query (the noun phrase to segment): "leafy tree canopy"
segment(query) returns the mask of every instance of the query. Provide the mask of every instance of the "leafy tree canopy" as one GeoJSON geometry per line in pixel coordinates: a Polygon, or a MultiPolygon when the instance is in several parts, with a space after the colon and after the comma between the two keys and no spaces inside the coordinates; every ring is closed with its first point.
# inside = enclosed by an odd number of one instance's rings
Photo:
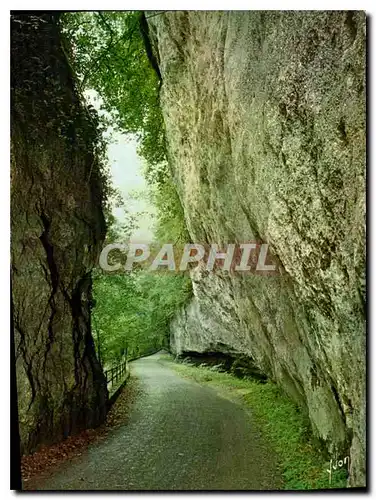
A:
{"type": "Polygon", "coordinates": [[[169,322],[178,308],[182,306],[191,295],[191,281],[186,276],[167,272],[150,273],[146,271],[135,271],[131,273],[115,275],[105,274],[98,270],[95,274],[94,281],[94,297],[96,301],[96,306],[93,313],[94,338],[101,357],[102,365],[107,368],[116,363],[121,357],[124,349],[127,349],[128,357],[134,358],[168,346],[169,328],[169,322]]]}
{"type": "MultiPolygon", "coordinates": [[[[69,55],[80,91],[95,90],[100,97],[101,109],[101,129],[105,137],[105,130],[111,127],[123,133],[134,133],[139,139],[139,153],[145,160],[145,177],[149,186],[149,197],[157,209],[155,229],[155,239],[164,242],[178,243],[189,241],[185,227],[183,210],[166,159],[164,124],[159,99],[159,79],[148,58],[140,28],[141,12],[107,12],[81,12],[65,13],[60,17],[61,29],[67,40],[69,55]]],[[[99,269],[94,272],[94,284],[93,291],[96,305],[93,311],[93,327],[96,346],[102,362],[107,368],[117,361],[126,348],[130,357],[136,357],[167,345],[169,320],[192,294],[191,280],[186,276],[167,272],[152,273],[141,269],[121,274],[105,274],[99,269]]],[[[129,237],[137,226],[137,217],[124,207],[126,216],[121,224],[116,220],[108,203],[104,208],[108,227],[106,243],[124,241],[129,237]]],[[[108,164],[105,173],[108,179],[107,198],[118,206],[125,205],[111,185],[108,164]]]]}
{"type": "Polygon", "coordinates": [[[81,91],[94,88],[103,100],[103,107],[109,114],[112,124],[123,132],[135,133],[140,140],[139,153],[146,159],[149,169],[165,160],[164,133],[164,124],[159,102],[159,80],[148,59],[140,27],[141,11],[118,12],[78,12],[66,13],[61,16],[62,31],[69,40],[71,47],[71,59],[81,91]]]}

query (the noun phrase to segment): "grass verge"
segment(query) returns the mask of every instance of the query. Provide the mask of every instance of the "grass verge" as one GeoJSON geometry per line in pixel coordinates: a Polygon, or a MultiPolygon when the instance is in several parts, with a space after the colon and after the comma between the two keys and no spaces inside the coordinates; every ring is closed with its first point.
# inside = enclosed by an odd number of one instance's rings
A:
{"type": "Polygon", "coordinates": [[[272,382],[262,383],[249,379],[239,379],[230,374],[217,372],[202,366],[197,367],[186,363],[176,363],[171,355],[164,355],[162,360],[183,376],[192,379],[201,384],[205,384],[234,396],[240,396],[251,412],[255,423],[278,457],[282,468],[285,490],[301,490],[346,488],[347,472],[343,469],[333,471],[331,484],[329,484],[329,475],[327,471],[329,464],[322,453],[313,444],[310,437],[309,424],[304,416],[297,406],[283,394],[281,390],[272,382]]]}

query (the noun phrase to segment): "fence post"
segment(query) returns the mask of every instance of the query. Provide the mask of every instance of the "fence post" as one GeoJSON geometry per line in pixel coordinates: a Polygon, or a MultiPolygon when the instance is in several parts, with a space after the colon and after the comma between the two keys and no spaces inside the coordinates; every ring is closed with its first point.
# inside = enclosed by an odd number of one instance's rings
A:
{"type": "Polygon", "coordinates": [[[126,374],[126,370],[127,362],[123,357],[123,361],[107,370],[104,373],[106,380],[107,386],[111,383],[112,386],[115,382],[122,381],[126,374]]]}

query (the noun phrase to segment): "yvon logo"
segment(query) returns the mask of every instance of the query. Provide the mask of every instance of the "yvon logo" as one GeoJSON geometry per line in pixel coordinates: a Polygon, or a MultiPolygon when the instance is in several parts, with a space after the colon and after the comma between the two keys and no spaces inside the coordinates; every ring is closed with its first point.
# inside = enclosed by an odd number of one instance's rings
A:
{"type": "Polygon", "coordinates": [[[349,466],[350,460],[348,456],[341,460],[336,459],[335,463],[332,458],[330,461],[329,468],[327,471],[329,474],[329,484],[331,484],[332,476],[333,471],[335,471],[342,468],[347,467],[347,470],[349,470],[349,466]]]}

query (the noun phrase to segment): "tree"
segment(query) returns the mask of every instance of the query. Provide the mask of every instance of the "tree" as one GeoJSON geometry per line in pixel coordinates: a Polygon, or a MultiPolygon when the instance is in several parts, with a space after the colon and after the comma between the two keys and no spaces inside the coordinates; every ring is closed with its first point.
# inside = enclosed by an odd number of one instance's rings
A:
{"type": "MultiPolygon", "coordinates": [[[[145,160],[145,177],[150,187],[150,196],[157,209],[155,232],[157,240],[168,242],[183,242],[188,240],[183,211],[166,159],[165,132],[159,97],[160,80],[148,57],[144,42],[147,42],[150,57],[150,45],[145,27],[146,22],[142,12],[107,12],[76,12],[63,14],[60,19],[61,28],[70,48],[69,55],[81,92],[94,89],[102,100],[101,127],[102,133],[110,126],[123,132],[135,134],[140,140],[139,153],[145,160]]],[[[187,276],[164,272],[151,273],[139,268],[127,274],[106,274],[101,270],[95,270],[93,277],[93,292],[96,305],[93,312],[94,337],[103,362],[106,367],[118,361],[124,348],[128,348],[129,356],[135,357],[160,348],[168,343],[169,323],[178,308],[188,300],[192,293],[191,281],[187,276]]],[[[124,204],[111,185],[107,168],[107,189],[109,202],[105,208],[107,227],[106,243],[125,241],[137,226],[137,218],[126,209],[126,220],[120,224],[112,214],[111,204],[124,204]]]]}
{"type": "Polygon", "coordinates": [[[166,160],[165,149],[164,124],[159,101],[159,79],[148,59],[140,26],[140,21],[143,13],[138,11],[118,12],[104,12],[73,12],[62,14],[60,21],[63,33],[69,41],[71,48],[70,58],[79,83],[80,90],[95,89],[103,100],[103,108],[109,115],[111,124],[123,132],[135,134],[140,140],[139,154],[145,158],[150,169],[166,160]]]}

